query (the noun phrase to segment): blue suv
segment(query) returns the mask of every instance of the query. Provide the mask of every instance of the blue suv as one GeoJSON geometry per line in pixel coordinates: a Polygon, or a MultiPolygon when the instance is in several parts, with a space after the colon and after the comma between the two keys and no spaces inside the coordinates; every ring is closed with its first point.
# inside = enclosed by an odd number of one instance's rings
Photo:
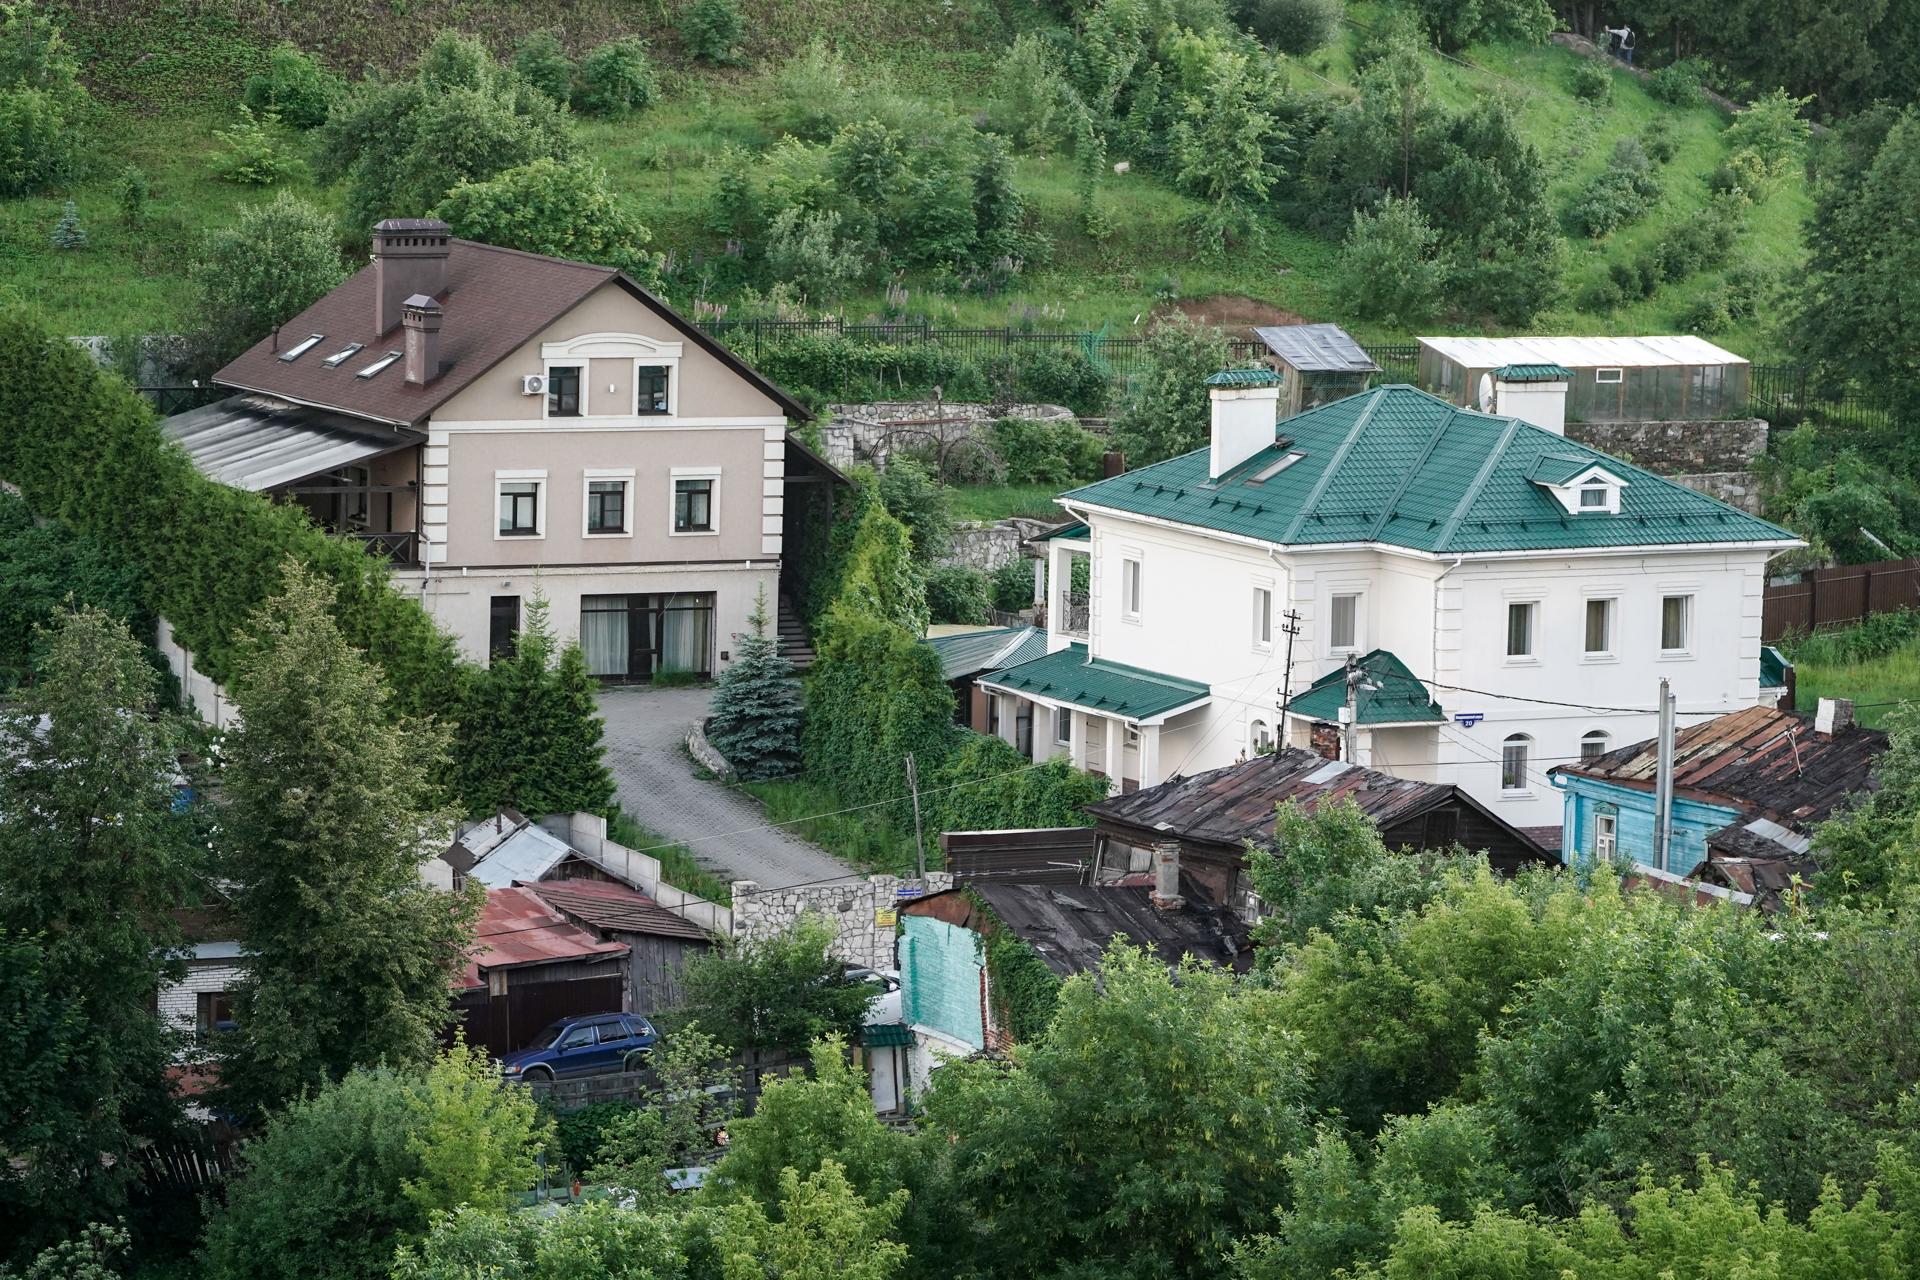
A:
{"type": "Polygon", "coordinates": [[[533,1082],[588,1075],[624,1069],[629,1055],[649,1050],[659,1041],[658,1033],[648,1020],[637,1015],[616,1013],[575,1016],[557,1021],[538,1034],[527,1047],[502,1057],[502,1071],[507,1078],[533,1082]]]}

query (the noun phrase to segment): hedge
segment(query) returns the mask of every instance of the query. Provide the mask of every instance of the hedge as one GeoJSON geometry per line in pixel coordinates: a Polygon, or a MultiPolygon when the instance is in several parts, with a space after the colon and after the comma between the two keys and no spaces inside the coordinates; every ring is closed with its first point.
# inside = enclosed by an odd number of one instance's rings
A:
{"type": "Polygon", "coordinates": [[[93,538],[57,523],[37,524],[23,499],[0,491],[0,688],[26,682],[37,665],[35,630],[69,605],[96,607],[126,622],[137,637],[153,636],[153,620],[146,608],[140,574],[134,567],[93,538]]]}
{"type": "MultiPolygon", "coordinates": [[[[0,477],[17,484],[31,509],[84,533],[139,571],[148,612],[167,618],[203,673],[220,682],[231,675],[235,638],[246,619],[281,589],[282,567],[291,558],[329,579],[338,593],[337,621],[349,641],[381,665],[394,694],[389,704],[397,715],[431,715],[460,725],[484,672],[460,659],[452,639],[439,630],[418,602],[393,587],[386,565],[354,540],[327,535],[300,510],[202,477],[186,454],[166,440],[150,407],[124,380],[102,369],[80,348],[49,333],[16,308],[0,315],[0,460],[0,477]]],[[[599,724],[590,719],[571,727],[598,748],[599,724]]],[[[513,779],[487,788],[519,793],[526,779],[513,779]]]]}

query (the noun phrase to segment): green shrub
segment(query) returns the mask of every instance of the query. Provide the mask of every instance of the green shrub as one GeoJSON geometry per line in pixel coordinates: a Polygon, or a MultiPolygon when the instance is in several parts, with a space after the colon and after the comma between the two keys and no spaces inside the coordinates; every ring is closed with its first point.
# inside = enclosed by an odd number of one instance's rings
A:
{"type": "Polygon", "coordinates": [[[795,206],[782,209],[769,225],[765,254],[766,266],[776,279],[793,284],[808,301],[818,306],[831,306],[855,285],[865,272],[866,258],[864,246],[841,233],[842,216],[836,211],[807,211],[795,206]]]}
{"type": "Polygon", "coordinates": [[[134,636],[151,638],[154,622],[144,603],[145,586],[137,568],[92,537],[57,522],[37,524],[23,499],[0,491],[0,689],[25,682],[38,665],[38,647],[35,630],[71,604],[96,607],[127,623],[134,636]]]}
{"type": "Polygon", "coordinates": [[[763,97],[762,116],[770,131],[776,135],[788,135],[803,141],[825,141],[854,116],[858,104],[854,73],[831,44],[817,37],[799,52],[789,57],[773,75],[769,92],[763,97]]]}
{"type": "Polygon", "coordinates": [[[1340,32],[1344,11],[1343,0],[1236,0],[1232,14],[1238,23],[1265,43],[1282,52],[1295,55],[1305,54],[1331,43],[1340,32]]]}
{"type": "MultiPolygon", "coordinates": [[[[939,793],[930,801],[940,830],[1077,827],[1089,824],[1084,807],[1106,797],[1106,781],[1071,766],[1062,756],[1037,767],[1005,740],[958,730],[959,746],[946,760],[938,775],[939,793]]],[[[1043,711],[1032,732],[1050,737],[1053,731],[1043,711]]]]}
{"type": "Polygon", "coordinates": [[[137,230],[145,224],[151,195],[150,182],[144,170],[134,165],[127,165],[115,181],[115,197],[123,226],[130,230],[137,230]]]}
{"type": "Polygon", "coordinates": [[[1658,100],[1676,106],[1691,106],[1700,104],[1705,76],[1705,64],[1693,59],[1682,59],[1652,73],[1647,82],[1648,92],[1658,100]]]}
{"type": "Polygon", "coordinates": [[[1642,299],[1652,297],[1659,287],[1661,279],[1657,264],[1652,257],[1643,256],[1631,261],[1614,261],[1609,266],[1609,276],[1619,289],[1622,297],[1629,299],[1642,299]]]}
{"type": "Polygon", "coordinates": [[[1002,612],[1015,613],[1027,608],[1033,603],[1033,561],[1023,558],[1006,561],[994,571],[989,580],[991,608],[1002,612]]]}
{"type": "Polygon", "coordinates": [[[1336,269],[1335,288],[1344,306],[1356,315],[1395,328],[1407,328],[1431,317],[1438,308],[1446,270],[1439,256],[1439,237],[1414,199],[1387,199],[1374,214],[1356,212],[1336,269]]]}
{"type": "Polygon", "coordinates": [[[552,101],[563,105],[569,103],[573,95],[574,63],[559,38],[551,30],[540,30],[527,35],[516,47],[513,67],[531,85],[552,101]]]}
{"type": "Polygon", "coordinates": [[[579,1175],[592,1167],[610,1131],[637,1110],[637,1104],[625,1101],[593,1102],[570,1112],[553,1113],[552,1120],[554,1127],[554,1154],[565,1168],[579,1175]]]}
{"type": "Polygon", "coordinates": [[[79,158],[79,132],[72,102],[52,93],[33,89],[0,89],[0,196],[15,197],[57,186],[72,176],[79,158]]]}
{"type": "Polygon", "coordinates": [[[1611,99],[1613,87],[1613,75],[1607,63],[1595,58],[1580,58],[1572,65],[1570,76],[1571,90],[1575,97],[1595,105],[1604,104],[1611,99]]]}
{"type": "Polygon", "coordinates": [[[344,81],[324,66],[317,58],[289,42],[284,42],[269,52],[267,70],[248,77],[244,84],[242,101],[256,115],[275,115],[285,124],[298,129],[311,129],[323,123],[346,90],[344,81]]]}
{"type": "Polygon", "coordinates": [[[1660,188],[1647,155],[1638,139],[1629,137],[1617,140],[1609,166],[1590,182],[1572,208],[1571,217],[1577,228],[1590,237],[1600,238],[1642,216],[1659,194],[1660,188]]]}
{"type": "Polygon", "coordinates": [[[646,41],[635,35],[599,45],[583,59],[580,69],[580,90],[575,100],[576,107],[590,115],[618,117],[646,108],[656,95],[654,75],[646,41]]]}
{"type": "Polygon", "coordinates": [[[1609,274],[1590,282],[1579,295],[1579,305],[1584,310],[1599,312],[1610,312],[1618,308],[1626,298],[1619,283],[1609,274]]]}
{"type": "Polygon", "coordinates": [[[1655,163],[1663,165],[1672,161],[1678,150],[1678,144],[1670,120],[1663,115],[1649,122],[1641,134],[1641,142],[1646,153],[1655,163]]]}
{"type": "Polygon", "coordinates": [[[272,185],[292,177],[304,169],[304,165],[279,135],[277,116],[271,111],[259,114],[243,104],[239,108],[240,118],[229,128],[215,130],[215,136],[226,150],[215,159],[212,172],[222,180],[241,185],[272,185]]]}
{"type": "Polygon", "coordinates": [[[742,61],[738,47],[743,33],[742,20],[732,0],[695,0],[682,14],[680,26],[681,36],[688,50],[698,59],[716,65],[735,65],[742,61]]]}
{"type": "Polygon", "coordinates": [[[927,576],[926,591],[930,620],[935,623],[982,625],[987,622],[990,597],[987,576],[980,571],[966,566],[946,565],[934,568],[927,576]]]}
{"type": "Polygon", "coordinates": [[[1048,422],[1010,418],[997,421],[989,428],[992,446],[1006,464],[1006,481],[1016,484],[1042,483],[1072,486],[1098,478],[1105,449],[1104,441],[1069,421],[1048,422]]]}
{"type": "Polygon", "coordinates": [[[661,258],[647,249],[652,233],[608,187],[604,172],[588,160],[560,161],[545,157],[480,182],[462,182],[432,211],[448,223],[456,236],[531,252],[622,268],[643,282],[657,282],[661,258]]]}
{"type": "Polygon", "coordinates": [[[234,225],[209,232],[192,271],[197,288],[197,316],[211,362],[224,363],[315,302],[344,278],[334,222],[323,211],[285,191],[269,203],[244,206],[234,225]]]}
{"type": "Polygon", "coordinates": [[[1112,386],[1111,374],[1084,349],[1080,347],[1059,346],[1022,349],[1013,356],[1011,372],[1018,399],[1030,403],[1055,403],[1065,405],[1081,416],[1099,416],[1107,410],[1112,386]]]}
{"type": "Polygon", "coordinates": [[[1659,274],[1666,282],[1678,281],[1697,271],[1716,269],[1727,262],[1740,235],[1745,228],[1748,202],[1741,198],[1719,197],[1697,216],[1671,226],[1652,250],[1659,274]]]}
{"type": "Polygon", "coordinates": [[[987,111],[988,123],[1022,151],[1043,153],[1071,138],[1076,109],[1084,110],[1062,72],[1060,50],[1044,36],[1029,32],[1018,34],[1009,50],[999,60],[987,111]]]}

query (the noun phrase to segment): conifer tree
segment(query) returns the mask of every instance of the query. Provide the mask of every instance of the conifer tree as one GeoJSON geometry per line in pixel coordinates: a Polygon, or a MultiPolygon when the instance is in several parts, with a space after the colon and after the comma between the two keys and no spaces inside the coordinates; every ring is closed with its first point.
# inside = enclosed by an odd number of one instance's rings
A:
{"type": "Polygon", "coordinates": [[[778,652],[777,640],[768,636],[767,596],[762,586],[749,619],[752,631],[737,638],[735,662],[719,677],[708,724],[708,739],[744,779],[754,780],[786,776],[800,771],[799,740],[802,717],[800,688],[791,663],[778,652]]]}
{"type": "Polygon", "coordinates": [[[64,205],[61,215],[50,236],[50,242],[54,248],[62,250],[75,250],[85,247],[88,241],[87,234],[79,219],[76,203],[69,199],[64,205]]]}
{"type": "Polygon", "coordinates": [[[288,564],[283,592],[256,612],[242,637],[229,686],[242,720],[228,739],[222,786],[227,801],[223,861],[248,965],[234,995],[238,1031],[229,1040],[221,1075],[241,1108],[270,1106],[374,1063],[401,1066],[428,1062],[450,1014],[449,984],[469,943],[478,896],[442,894],[422,881],[419,864],[451,837],[452,815],[440,805],[448,736],[437,724],[391,718],[385,705],[390,696],[381,671],[346,641],[333,619],[333,587],[299,564],[288,564]]]}

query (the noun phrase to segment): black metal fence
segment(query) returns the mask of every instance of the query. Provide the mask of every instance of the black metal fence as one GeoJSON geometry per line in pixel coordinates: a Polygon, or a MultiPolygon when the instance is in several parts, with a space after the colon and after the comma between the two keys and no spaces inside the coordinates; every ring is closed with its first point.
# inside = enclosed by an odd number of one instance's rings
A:
{"type": "Polygon", "coordinates": [[[1813,370],[1803,365],[1754,365],[1751,372],[1751,412],[1777,428],[1789,428],[1807,422],[1866,431],[1889,431],[1896,423],[1888,407],[1870,402],[1856,391],[1821,387],[1813,370]]]}

